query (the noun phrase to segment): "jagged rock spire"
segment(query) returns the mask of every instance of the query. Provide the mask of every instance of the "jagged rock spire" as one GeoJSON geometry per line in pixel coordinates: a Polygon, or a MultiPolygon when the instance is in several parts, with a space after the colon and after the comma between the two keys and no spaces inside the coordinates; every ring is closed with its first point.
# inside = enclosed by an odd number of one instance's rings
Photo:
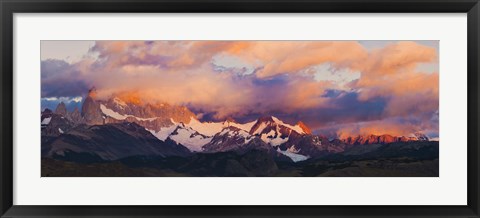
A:
{"type": "Polygon", "coordinates": [[[89,91],[87,96],[82,106],[82,110],[81,114],[87,124],[91,124],[94,125],[99,124],[103,124],[103,120],[102,113],[100,109],[100,105],[95,99],[97,93],[95,87],[94,87],[89,90],[89,91]]]}
{"type": "Polygon", "coordinates": [[[60,115],[65,116],[67,115],[67,111],[65,103],[63,101],[61,102],[57,105],[57,106],[55,110],[55,114],[59,114],[60,115]]]}

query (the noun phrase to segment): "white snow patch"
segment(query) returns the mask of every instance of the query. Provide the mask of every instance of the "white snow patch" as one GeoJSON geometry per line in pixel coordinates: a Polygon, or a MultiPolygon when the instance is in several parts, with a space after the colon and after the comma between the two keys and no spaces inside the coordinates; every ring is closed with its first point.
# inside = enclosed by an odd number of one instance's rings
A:
{"type": "Polygon", "coordinates": [[[251,132],[250,131],[254,125],[257,121],[257,120],[243,124],[241,124],[233,122],[225,121],[224,126],[225,127],[233,126],[234,127],[238,128],[247,132],[251,132]]]}
{"type": "Polygon", "coordinates": [[[293,126],[285,123],[277,118],[272,116],[272,118],[275,122],[276,123],[282,125],[291,129],[295,131],[300,134],[305,134],[305,133],[302,128],[298,125],[293,126]]]}
{"type": "Polygon", "coordinates": [[[290,158],[292,161],[297,162],[306,160],[310,158],[310,157],[299,154],[293,153],[287,149],[288,150],[283,151],[279,148],[277,148],[277,152],[278,152],[290,158]]]}
{"type": "MultiPolygon", "coordinates": [[[[232,126],[244,131],[249,135],[248,133],[256,122],[258,121],[254,121],[243,124],[241,124],[233,122],[226,121],[222,122],[202,122],[192,117],[189,123],[184,125],[188,127],[189,127],[198,132],[201,134],[208,136],[213,136],[218,133],[222,132],[222,130],[226,127],[232,126]]],[[[171,122],[175,123],[173,120],[171,122]]]]}
{"type": "Polygon", "coordinates": [[[201,135],[194,135],[195,131],[191,129],[186,129],[180,128],[176,130],[178,134],[174,135],[170,135],[170,138],[179,144],[181,144],[188,148],[191,151],[195,151],[197,152],[202,151],[202,147],[206,144],[210,142],[212,138],[210,137],[204,137],[201,135]]]}
{"type": "Polygon", "coordinates": [[[218,133],[222,131],[223,127],[223,123],[219,122],[201,122],[196,119],[192,117],[191,118],[190,122],[185,126],[189,127],[198,132],[201,134],[208,136],[213,136],[218,133]]]}
{"type": "Polygon", "coordinates": [[[123,115],[108,108],[105,105],[101,104],[100,107],[101,111],[106,115],[115,119],[120,120],[124,120],[129,117],[132,117],[138,120],[143,121],[152,121],[156,119],[157,119],[157,117],[149,118],[141,118],[131,115],[123,115]]]}
{"type": "Polygon", "coordinates": [[[267,126],[267,124],[263,123],[261,123],[259,127],[254,131],[256,132],[253,132],[253,135],[260,134],[267,126]]]}
{"type": "Polygon", "coordinates": [[[161,141],[165,141],[177,127],[177,125],[175,124],[168,127],[163,127],[157,132],[156,132],[153,130],[145,129],[150,132],[161,141]]]}
{"type": "Polygon", "coordinates": [[[252,138],[254,137],[250,135],[247,131],[241,130],[242,131],[238,131],[238,134],[245,138],[252,137],[252,138]]]}
{"type": "Polygon", "coordinates": [[[289,137],[282,138],[282,133],[281,135],[278,125],[275,132],[275,130],[272,130],[266,134],[261,134],[260,138],[261,138],[262,141],[273,146],[277,146],[282,144],[288,141],[289,139],[289,137]]]}
{"type": "Polygon", "coordinates": [[[125,115],[128,117],[133,117],[138,120],[143,121],[153,121],[157,119],[159,117],[147,118],[142,118],[131,115],[125,115]]]}
{"type": "Polygon", "coordinates": [[[263,134],[260,136],[261,140],[268,144],[272,145],[273,146],[277,146],[282,144],[288,141],[289,139],[288,137],[284,138],[282,138],[279,136],[278,136],[275,138],[268,137],[270,136],[274,136],[275,133],[272,129],[268,134],[263,134]],[[273,135],[272,134],[273,131],[273,135]]]}
{"type": "Polygon", "coordinates": [[[299,153],[301,149],[297,149],[294,144],[293,146],[292,144],[292,146],[286,150],[289,152],[298,154],[298,151],[299,153]]]}
{"type": "Polygon", "coordinates": [[[270,132],[265,135],[268,137],[274,137],[276,133],[276,131],[272,130],[270,132]]]}
{"type": "Polygon", "coordinates": [[[59,133],[62,134],[65,132],[60,128],[58,128],[59,133]]]}
{"type": "Polygon", "coordinates": [[[41,123],[41,125],[48,125],[50,122],[52,118],[53,117],[47,117],[49,118],[44,118],[41,123]]]}
{"type": "Polygon", "coordinates": [[[234,135],[232,132],[233,131],[229,131],[231,130],[225,128],[225,129],[222,130],[219,134],[219,135],[223,135],[228,134],[229,136],[234,135]]]}
{"type": "Polygon", "coordinates": [[[265,134],[262,134],[260,137],[262,141],[266,142],[267,144],[269,141],[269,140],[265,134]]]}
{"type": "Polygon", "coordinates": [[[106,107],[105,105],[101,104],[100,107],[101,111],[106,115],[118,120],[123,120],[127,118],[127,116],[120,114],[119,113],[112,110],[106,107]]]}

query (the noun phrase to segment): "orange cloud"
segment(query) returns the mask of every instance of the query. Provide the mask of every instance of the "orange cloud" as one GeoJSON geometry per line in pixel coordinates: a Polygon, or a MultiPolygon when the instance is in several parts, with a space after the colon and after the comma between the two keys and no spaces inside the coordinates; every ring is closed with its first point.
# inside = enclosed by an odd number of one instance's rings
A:
{"type": "MultiPolygon", "coordinates": [[[[385,98],[388,103],[383,113],[384,117],[400,116],[430,112],[438,109],[438,72],[418,72],[417,66],[421,63],[438,63],[437,50],[412,42],[393,43],[379,49],[369,50],[356,41],[160,41],[152,43],[141,41],[98,41],[92,51],[98,53],[99,60],[86,59],[76,64],[76,69],[86,83],[97,87],[99,96],[104,98],[114,95],[119,95],[131,102],[164,102],[172,104],[189,105],[212,112],[219,118],[252,113],[257,114],[273,112],[294,113],[299,110],[335,107],[330,99],[323,96],[326,91],[338,89],[358,93],[358,99],[366,102],[376,98],[385,98]],[[222,54],[233,56],[258,68],[252,75],[236,75],[225,70],[217,73],[212,65],[213,57],[222,54]],[[327,63],[333,68],[332,75],[338,69],[347,72],[358,72],[360,76],[359,80],[340,85],[333,81],[316,81],[312,75],[316,72],[313,67],[327,63]],[[281,76],[280,82],[274,82],[281,76]]],[[[373,132],[401,130],[379,124],[376,128],[361,127],[373,132]]],[[[343,122],[358,122],[356,118],[340,119],[343,122]]]]}
{"type": "MultiPolygon", "coordinates": [[[[424,73],[418,72],[414,69],[421,63],[438,63],[438,57],[435,49],[427,46],[420,45],[414,42],[400,42],[388,45],[384,48],[372,51],[368,58],[352,63],[351,68],[362,72],[360,80],[356,84],[356,88],[368,88],[372,87],[376,89],[379,87],[384,91],[390,94],[390,91],[394,91],[398,94],[404,92],[416,92],[409,88],[420,89],[431,88],[438,89],[438,84],[429,83],[430,86],[419,86],[418,84],[427,80],[430,76],[424,73]]],[[[369,96],[361,96],[367,98],[369,96]]]]}
{"type": "Polygon", "coordinates": [[[359,59],[363,59],[367,57],[367,50],[362,47],[358,42],[352,41],[264,41],[256,41],[247,43],[245,42],[234,43],[231,47],[236,49],[227,50],[226,53],[230,53],[236,55],[240,58],[252,63],[262,62],[264,68],[256,73],[258,77],[263,78],[274,76],[280,74],[291,73],[296,73],[301,70],[309,67],[326,63],[333,63],[337,65],[348,65],[348,63],[359,59]]]}

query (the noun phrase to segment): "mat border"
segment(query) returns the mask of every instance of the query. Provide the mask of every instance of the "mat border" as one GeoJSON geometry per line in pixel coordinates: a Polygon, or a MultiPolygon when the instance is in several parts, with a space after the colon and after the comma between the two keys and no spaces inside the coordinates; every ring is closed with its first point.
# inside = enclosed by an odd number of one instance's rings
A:
{"type": "Polygon", "coordinates": [[[333,217],[375,217],[479,217],[479,139],[478,129],[479,123],[479,66],[479,18],[480,8],[478,0],[351,0],[256,0],[233,0],[229,1],[207,0],[81,0],[0,0],[1,21],[0,32],[2,33],[0,43],[1,52],[0,65],[1,72],[0,123],[0,211],[1,217],[165,217],[210,217],[214,216],[227,217],[333,217]],[[22,206],[13,205],[13,111],[13,13],[168,13],[174,13],[460,13],[467,13],[468,39],[468,185],[467,206],[22,206]]]}

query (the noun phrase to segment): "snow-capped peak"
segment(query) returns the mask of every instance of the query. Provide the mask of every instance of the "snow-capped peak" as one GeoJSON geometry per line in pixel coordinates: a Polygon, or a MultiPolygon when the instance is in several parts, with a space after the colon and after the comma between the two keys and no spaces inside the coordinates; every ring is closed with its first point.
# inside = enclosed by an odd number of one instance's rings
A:
{"type": "Polygon", "coordinates": [[[297,124],[298,125],[293,126],[285,123],[279,119],[273,116],[272,115],[272,119],[277,123],[280,125],[287,127],[295,131],[300,134],[306,134],[306,133],[302,128],[301,126],[297,124]]]}
{"type": "Polygon", "coordinates": [[[235,127],[239,129],[243,130],[247,132],[249,132],[253,126],[258,121],[256,120],[242,124],[226,120],[223,124],[224,127],[231,127],[229,126],[235,127]]]}
{"type": "Polygon", "coordinates": [[[262,117],[251,127],[250,134],[258,136],[265,142],[273,146],[277,146],[282,144],[288,141],[291,136],[297,136],[307,134],[311,133],[310,132],[304,124],[300,122],[296,125],[292,125],[288,124],[277,118],[273,116],[266,117],[262,117]],[[309,131],[306,132],[305,129],[309,131]]]}
{"type": "Polygon", "coordinates": [[[222,131],[223,127],[223,123],[221,122],[201,122],[193,117],[191,117],[190,122],[186,124],[185,125],[202,134],[208,136],[212,136],[221,131],[222,131]]]}
{"type": "Polygon", "coordinates": [[[273,116],[268,116],[270,117],[263,117],[257,120],[257,122],[253,125],[251,130],[250,133],[254,135],[261,134],[266,129],[264,128],[278,126],[287,128],[294,131],[299,134],[308,134],[303,129],[307,127],[302,128],[300,124],[304,125],[304,124],[300,122],[296,125],[292,125],[288,124],[277,118],[273,116]]]}
{"type": "Polygon", "coordinates": [[[191,151],[197,152],[202,151],[203,146],[211,141],[212,137],[206,136],[196,131],[189,127],[185,127],[182,125],[178,125],[174,131],[170,134],[169,138],[178,143],[186,147],[191,151]]]}
{"type": "Polygon", "coordinates": [[[225,127],[230,127],[230,126],[249,132],[253,126],[257,121],[257,120],[243,124],[237,123],[232,121],[216,122],[201,122],[193,117],[192,116],[190,122],[185,125],[189,127],[190,127],[198,132],[207,136],[213,136],[217,133],[221,132],[225,127]]]}

